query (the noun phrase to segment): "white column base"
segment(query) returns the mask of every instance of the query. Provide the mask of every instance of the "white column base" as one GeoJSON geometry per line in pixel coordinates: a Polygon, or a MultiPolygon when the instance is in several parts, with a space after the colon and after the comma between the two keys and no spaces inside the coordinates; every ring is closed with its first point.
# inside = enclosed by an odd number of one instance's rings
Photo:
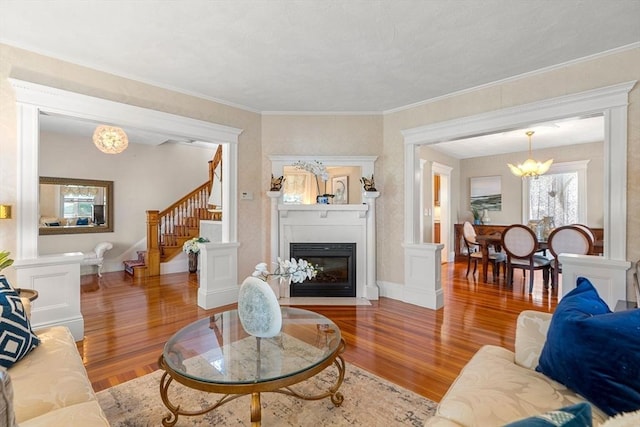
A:
{"type": "Polygon", "coordinates": [[[576,287],[577,277],[585,277],[593,284],[601,298],[606,302],[612,312],[618,300],[631,300],[627,295],[627,271],[630,267],[630,262],[617,260],[605,259],[604,257],[572,254],[560,254],[559,259],[562,265],[561,283],[559,295],[564,296],[576,287]]]}
{"type": "Polygon", "coordinates": [[[238,302],[239,285],[237,278],[237,253],[238,243],[212,243],[201,243],[200,262],[199,288],[197,300],[198,306],[205,309],[210,309],[238,302]]]}
{"type": "Polygon", "coordinates": [[[405,302],[433,309],[438,309],[444,306],[444,297],[441,285],[441,252],[444,247],[444,244],[437,244],[425,243],[423,244],[404,244],[405,254],[405,284],[402,299],[405,302]]]}

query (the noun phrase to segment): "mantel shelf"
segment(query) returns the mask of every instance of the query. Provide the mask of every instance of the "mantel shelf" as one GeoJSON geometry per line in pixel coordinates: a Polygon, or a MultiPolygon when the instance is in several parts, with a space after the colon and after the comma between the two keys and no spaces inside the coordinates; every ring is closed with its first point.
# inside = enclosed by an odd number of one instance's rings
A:
{"type": "Polygon", "coordinates": [[[290,204],[278,204],[278,211],[369,211],[369,204],[361,204],[300,204],[296,205],[290,204]]]}

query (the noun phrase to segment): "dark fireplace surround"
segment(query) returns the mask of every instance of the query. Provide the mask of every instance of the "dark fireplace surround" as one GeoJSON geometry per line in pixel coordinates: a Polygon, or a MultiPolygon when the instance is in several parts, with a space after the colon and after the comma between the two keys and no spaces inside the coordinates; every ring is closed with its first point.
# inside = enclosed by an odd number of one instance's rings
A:
{"type": "Polygon", "coordinates": [[[292,242],[290,246],[290,257],[297,259],[302,258],[318,266],[318,274],[316,278],[299,283],[292,283],[290,290],[291,297],[356,297],[356,243],[326,243],[306,242],[302,243],[292,242]]]}

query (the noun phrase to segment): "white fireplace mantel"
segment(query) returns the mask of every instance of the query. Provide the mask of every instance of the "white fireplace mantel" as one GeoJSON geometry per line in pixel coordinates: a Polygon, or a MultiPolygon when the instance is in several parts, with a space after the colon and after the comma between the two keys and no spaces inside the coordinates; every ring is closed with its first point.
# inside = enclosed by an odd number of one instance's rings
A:
{"type": "Polygon", "coordinates": [[[379,196],[379,192],[363,192],[364,204],[340,205],[291,205],[279,203],[281,198],[281,191],[270,191],[266,193],[271,199],[271,250],[273,261],[280,257],[288,259],[290,255],[289,250],[290,243],[306,243],[311,242],[334,243],[356,243],[356,297],[376,300],[380,297],[375,274],[376,256],[375,213],[375,199],[379,196]]]}

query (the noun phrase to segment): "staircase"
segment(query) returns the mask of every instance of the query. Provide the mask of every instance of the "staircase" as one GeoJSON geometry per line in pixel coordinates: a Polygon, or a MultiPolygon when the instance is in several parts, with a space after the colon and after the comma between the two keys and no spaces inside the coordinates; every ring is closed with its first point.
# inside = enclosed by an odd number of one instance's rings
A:
{"type": "Polygon", "coordinates": [[[147,210],[147,250],[138,252],[138,259],[124,261],[125,271],[135,277],[142,275],[155,276],[160,274],[160,263],[169,261],[182,251],[182,247],[185,241],[200,235],[200,220],[219,219],[213,218],[208,205],[209,197],[213,185],[221,185],[221,179],[218,183],[214,178],[214,174],[219,165],[219,176],[221,176],[222,147],[220,144],[213,158],[209,163],[209,180],[187,194],[162,211],[152,210],[147,210]]]}

